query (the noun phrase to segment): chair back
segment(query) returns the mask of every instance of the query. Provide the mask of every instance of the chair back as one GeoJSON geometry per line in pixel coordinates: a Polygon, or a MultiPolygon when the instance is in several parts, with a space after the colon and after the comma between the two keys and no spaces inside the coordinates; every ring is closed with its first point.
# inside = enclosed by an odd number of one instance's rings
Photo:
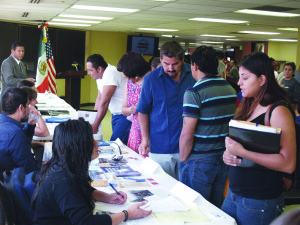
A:
{"type": "Polygon", "coordinates": [[[4,184],[0,181],[0,225],[12,225],[16,224],[16,214],[14,205],[10,194],[7,190],[4,184]]]}

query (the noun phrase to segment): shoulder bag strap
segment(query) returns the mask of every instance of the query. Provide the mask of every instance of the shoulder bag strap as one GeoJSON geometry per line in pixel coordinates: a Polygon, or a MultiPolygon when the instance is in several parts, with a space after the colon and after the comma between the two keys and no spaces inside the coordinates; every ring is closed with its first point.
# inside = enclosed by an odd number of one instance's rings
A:
{"type": "Polygon", "coordinates": [[[282,106],[280,105],[287,107],[290,111],[293,117],[295,118],[295,114],[293,110],[288,103],[283,100],[279,101],[275,103],[271,104],[266,112],[265,116],[265,120],[264,121],[266,126],[270,126],[270,121],[271,115],[273,111],[277,106],[282,106]]]}

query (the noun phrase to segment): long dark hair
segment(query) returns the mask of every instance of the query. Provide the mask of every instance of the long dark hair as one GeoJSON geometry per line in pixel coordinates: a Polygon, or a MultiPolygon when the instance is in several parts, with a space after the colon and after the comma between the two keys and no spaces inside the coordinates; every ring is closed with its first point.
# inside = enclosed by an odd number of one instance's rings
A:
{"type": "Polygon", "coordinates": [[[90,124],[81,118],[77,120],[69,120],[65,122],[60,124],[55,128],[53,140],[52,151],[52,157],[42,168],[39,174],[39,179],[32,200],[32,205],[33,209],[34,209],[39,190],[42,184],[46,178],[49,174],[51,170],[55,165],[59,165],[71,176],[74,181],[80,188],[84,197],[89,204],[89,205],[92,210],[95,206],[92,198],[91,187],[90,185],[91,179],[88,172],[89,163],[91,160],[91,156],[93,152],[93,134],[92,129],[90,124]]]}
{"type": "Polygon", "coordinates": [[[249,98],[243,97],[241,104],[237,113],[235,119],[243,120],[247,120],[251,115],[258,104],[263,106],[267,106],[278,101],[283,100],[288,101],[287,94],[285,90],[279,86],[279,85],[276,81],[274,74],[274,70],[271,62],[269,57],[264,53],[258,52],[254,52],[256,53],[251,53],[243,57],[240,61],[239,67],[242,67],[259,77],[262,75],[266,75],[266,81],[264,85],[260,89],[256,97],[254,99],[253,97],[249,98]]]}

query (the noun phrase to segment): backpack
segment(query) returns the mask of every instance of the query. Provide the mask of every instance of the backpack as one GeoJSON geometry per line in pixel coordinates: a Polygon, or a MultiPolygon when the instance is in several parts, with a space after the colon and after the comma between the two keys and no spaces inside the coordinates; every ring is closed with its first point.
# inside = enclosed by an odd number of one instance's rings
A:
{"type": "MultiPolygon", "coordinates": [[[[295,121],[296,142],[296,166],[295,171],[291,174],[281,172],[284,183],[284,190],[287,191],[300,191],[300,125],[299,123],[295,121]]],[[[288,103],[283,101],[280,101],[275,103],[270,106],[266,113],[265,120],[265,124],[266,126],[270,126],[270,119],[272,111],[276,108],[274,107],[276,107],[281,105],[286,107],[290,110],[295,120],[295,115],[294,111],[288,103]]]]}
{"type": "Polygon", "coordinates": [[[17,220],[17,224],[33,224],[33,217],[34,213],[31,209],[31,200],[33,193],[35,189],[35,185],[37,182],[38,174],[37,170],[28,174],[27,175],[24,169],[20,167],[15,169],[11,171],[6,171],[3,173],[4,177],[4,184],[10,193],[16,210],[17,220]]]}

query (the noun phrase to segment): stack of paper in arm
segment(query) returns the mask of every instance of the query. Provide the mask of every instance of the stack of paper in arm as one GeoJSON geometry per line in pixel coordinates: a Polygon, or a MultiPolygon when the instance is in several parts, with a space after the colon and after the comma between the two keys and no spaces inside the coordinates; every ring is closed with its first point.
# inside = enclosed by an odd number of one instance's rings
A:
{"type": "MultiPolygon", "coordinates": [[[[229,123],[229,137],[238,142],[246,149],[250,151],[267,154],[278,154],[280,151],[280,145],[281,129],[257,124],[245,121],[231,120],[229,123]]],[[[244,158],[240,164],[237,164],[237,166],[246,167],[262,167],[250,160],[244,158]]]]}

